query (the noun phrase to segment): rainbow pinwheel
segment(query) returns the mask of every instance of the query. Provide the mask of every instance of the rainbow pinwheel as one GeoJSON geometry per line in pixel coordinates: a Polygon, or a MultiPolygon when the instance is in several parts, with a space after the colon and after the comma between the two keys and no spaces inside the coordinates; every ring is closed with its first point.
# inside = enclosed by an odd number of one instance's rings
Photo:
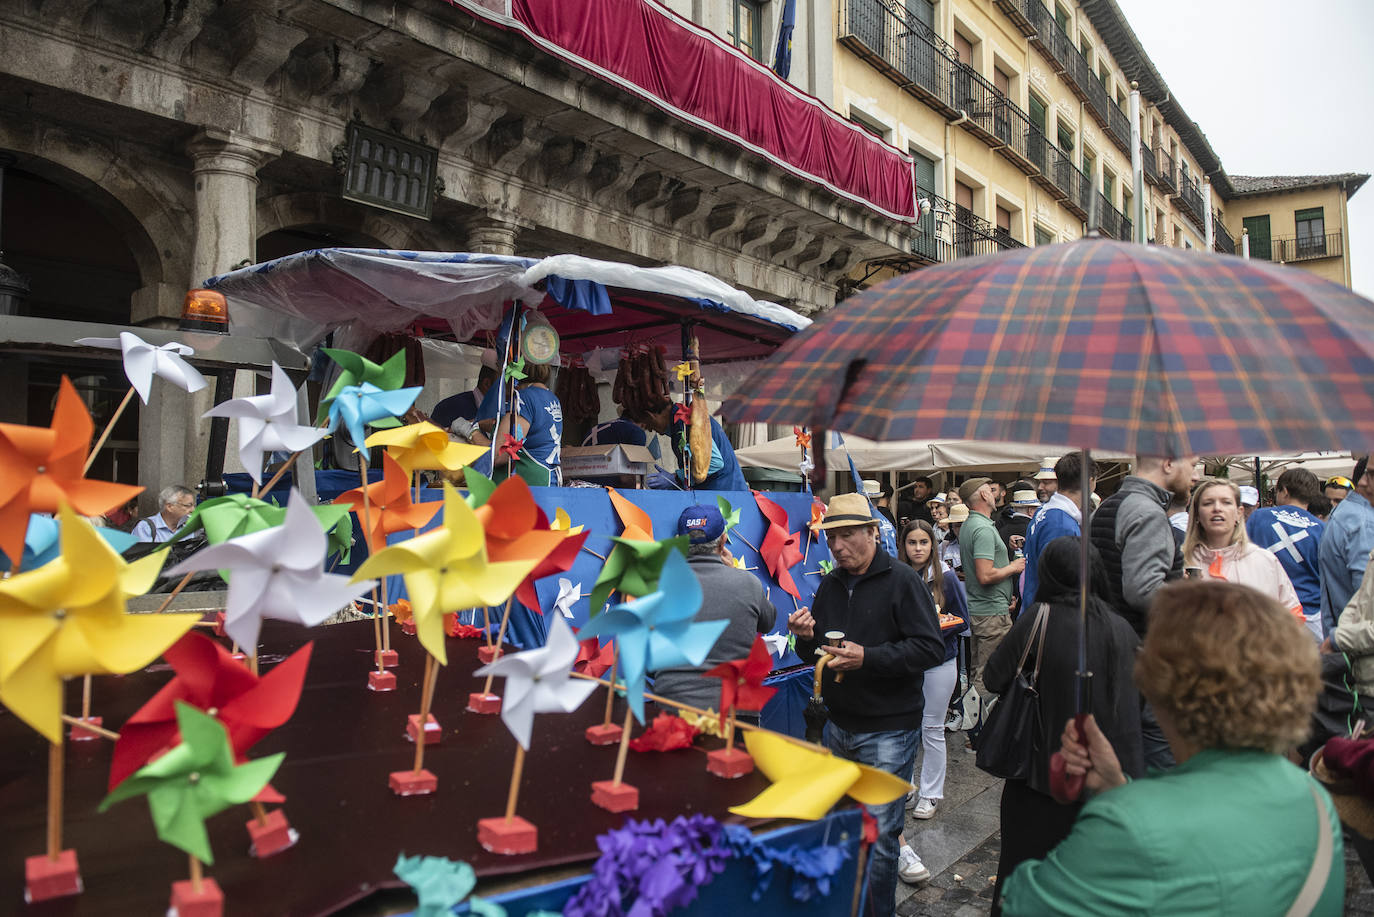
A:
{"type": "Polygon", "coordinates": [[[0,423],[0,550],[13,561],[22,557],[25,535],[30,515],[36,512],[56,513],[61,503],[66,502],[81,516],[97,516],[123,504],[142,491],[141,487],[84,479],[84,469],[93,432],[93,424],[85,404],[65,375],[60,382],[51,427],[38,427],[0,423]]]}
{"type": "Polygon", "coordinates": [[[374,432],[366,440],[366,447],[382,446],[408,472],[423,470],[441,470],[455,471],[479,459],[487,453],[487,447],[452,441],[446,432],[428,421],[374,432]]]}
{"type": "Polygon", "coordinates": [[[592,616],[596,615],[613,592],[618,591],[627,596],[644,596],[658,589],[661,572],[670,556],[685,557],[688,546],[688,536],[677,536],[660,542],[631,540],[613,536],[613,547],[594,584],[589,600],[592,616]]]}
{"type": "Polygon", "coordinates": [[[202,570],[221,569],[230,573],[224,630],[235,641],[255,653],[262,620],[269,617],[314,627],[369,590],[374,583],[352,583],[348,577],[323,572],[328,540],[316,516],[298,491],[292,490],[282,525],[249,534],[202,549],[169,572],[173,575],[202,570]]]}
{"type": "Polygon", "coordinates": [[[260,678],[254,675],[222,646],[207,637],[191,631],[165,651],[164,656],[177,674],[124,724],[114,747],[110,768],[109,789],[113,788],[159,753],[178,742],[177,705],[186,704],[214,715],[227,731],[234,759],[241,760],[252,746],[291,717],[297,705],[314,645],[309,642],[260,678]]]}
{"type": "Polygon", "coordinates": [[[493,675],[507,679],[501,710],[502,719],[520,746],[528,751],[534,713],[570,713],[577,709],[598,686],[594,681],[570,678],[570,674],[578,655],[578,641],[566,621],[557,615],[550,626],[546,644],[541,647],[503,656],[474,672],[476,676],[493,675]]]}
{"type": "MultiPolygon", "coordinates": [[[[321,348],[340,368],[340,374],[324,397],[320,401],[316,424],[322,424],[329,413],[331,405],[341,391],[351,386],[358,386],[366,383],[387,391],[398,389],[404,384],[406,369],[406,359],[404,350],[400,350],[380,365],[354,352],[332,348],[321,348]]],[[[399,426],[399,421],[380,422],[373,425],[380,427],[399,426]]]]}
{"type": "Polygon", "coordinates": [[[146,592],[158,575],[164,556],[160,551],[129,565],[96,533],[96,529],[66,506],[59,511],[61,556],[44,566],[0,581],[0,702],[53,743],[61,742],[63,678],[88,674],[124,674],[143,667],[195,624],[198,614],[127,615],[124,605],[129,597],[146,592]]]}
{"type": "Polygon", "coordinates": [[[447,665],[442,615],[448,611],[499,604],[506,600],[537,562],[534,558],[496,562],[489,560],[486,545],[486,533],[474,512],[451,485],[444,484],[444,523],[428,532],[380,551],[368,558],[354,576],[361,577],[401,574],[405,579],[418,638],[427,651],[442,664],[447,665]]]}
{"type": "Polygon", "coordinates": [[[357,513],[371,552],[377,552],[386,547],[388,534],[417,529],[429,523],[441,508],[441,504],[436,501],[413,504],[407,473],[388,452],[383,457],[383,480],[367,485],[367,500],[365,504],[362,488],[355,488],[340,495],[333,502],[357,513]]]}
{"type": "Polygon", "coordinates": [[[341,424],[346,428],[354,444],[364,443],[366,439],[366,426],[391,427],[397,424],[395,417],[409,410],[422,389],[418,387],[384,390],[370,383],[355,386],[349,386],[342,389],[330,404],[328,414],[328,428],[330,432],[337,431],[341,424]]]}
{"type": "Polygon", "coordinates": [[[194,348],[173,341],[156,347],[131,332],[122,332],[115,338],[84,338],[75,340],[78,345],[122,350],[124,372],[143,403],[147,404],[154,375],[160,377],[188,393],[193,393],[206,387],[208,383],[200,373],[182,358],[194,354],[194,348]]]}
{"type": "MultiPolygon", "coordinates": [[[[208,544],[218,544],[233,538],[281,525],[285,518],[286,509],[272,502],[254,498],[242,493],[235,493],[203,501],[197,505],[172,540],[180,540],[198,530],[204,530],[208,544]]],[[[341,563],[348,563],[351,546],[352,530],[347,507],[324,504],[310,507],[329,536],[329,554],[339,553],[341,563]]]]}
{"type": "Polygon", "coordinates": [[[759,553],[778,585],[795,599],[800,599],[800,594],[791,576],[790,568],[802,560],[803,555],[799,547],[799,533],[789,532],[787,512],[771,500],[755,490],[754,495],[759,509],[769,523],[767,530],[759,548],[759,553]]]}
{"type": "Polygon", "coordinates": [[[645,677],[648,670],[681,665],[701,665],[728,623],[724,620],[694,622],[693,618],[702,603],[702,588],[681,553],[670,551],[662,567],[657,590],[612,608],[591,620],[578,634],[583,639],[594,637],[615,637],[629,705],[638,721],[644,723],[643,696],[645,677]]]}
{"type": "MultiPolygon", "coordinates": [[[[33,570],[50,562],[60,556],[60,527],[58,521],[50,516],[35,514],[30,516],[25,538],[21,570],[33,570]]],[[[116,553],[121,553],[137,542],[132,535],[113,528],[99,526],[95,529],[116,553]]],[[[0,555],[0,572],[8,571],[11,566],[7,557],[0,555]]]]}
{"type": "Polygon", "coordinates": [[[240,461],[256,483],[262,484],[263,455],[279,451],[296,452],[307,449],[324,436],[324,429],[298,424],[297,391],[284,370],[274,362],[272,366],[272,382],[269,394],[228,400],[204,413],[203,417],[237,418],[238,424],[240,461]]]}
{"type": "Polygon", "coordinates": [[[760,635],[756,635],[750,653],[745,659],[721,663],[705,672],[705,676],[721,678],[722,682],[720,708],[722,719],[739,709],[750,711],[761,711],[776,692],[776,688],[764,685],[764,680],[772,670],[772,658],[767,645],[760,635]]]}
{"type": "Polygon", "coordinates": [[[729,809],[731,813],[749,818],[790,818],[808,820],[821,819],[843,796],[848,795],[867,806],[883,805],[903,796],[912,789],[908,781],[881,770],[836,757],[821,749],[799,743],[777,734],[764,731],[751,731],[745,735],[745,744],[757,768],[772,781],[772,785],[749,802],[729,809]]]}
{"type": "Polygon", "coordinates": [[[145,794],[159,838],[206,863],[214,863],[204,820],[234,805],[247,803],[263,789],[285,757],[284,752],[236,766],[225,728],[215,718],[179,701],[176,711],[181,742],[119,784],[99,805],[102,812],[117,802],[145,794]]]}

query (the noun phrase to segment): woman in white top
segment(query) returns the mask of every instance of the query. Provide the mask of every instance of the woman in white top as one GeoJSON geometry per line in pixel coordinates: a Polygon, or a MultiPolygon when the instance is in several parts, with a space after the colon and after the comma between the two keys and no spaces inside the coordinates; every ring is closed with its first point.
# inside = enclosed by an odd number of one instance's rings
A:
{"type": "Polygon", "coordinates": [[[1276,557],[1267,550],[1251,543],[1246,536],[1240,505],[1239,488],[1225,479],[1204,479],[1194,491],[1189,505],[1189,523],[1183,547],[1185,568],[1196,569],[1201,577],[1223,580],[1251,587],[1273,598],[1303,620],[1303,608],[1289,577],[1276,557]]]}

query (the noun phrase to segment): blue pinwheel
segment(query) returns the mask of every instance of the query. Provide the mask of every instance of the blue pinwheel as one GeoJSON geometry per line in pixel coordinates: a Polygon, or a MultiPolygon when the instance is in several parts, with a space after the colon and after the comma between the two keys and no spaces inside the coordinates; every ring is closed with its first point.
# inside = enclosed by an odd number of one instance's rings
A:
{"type": "Polygon", "coordinates": [[[339,391],[329,407],[328,414],[329,431],[335,432],[341,423],[346,427],[354,443],[361,449],[366,437],[365,425],[403,414],[411,408],[422,387],[412,387],[393,390],[384,390],[370,383],[365,382],[359,385],[345,387],[339,391]]]}
{"type": "Polygon", "coordinates": [[[680,552],[671,551],[663,566],[657,591],[616,606],[593,619],[579,631],[578,638],[613,637],[617,640],[620,667],[624,677],[628,703],[638,722],[644,723],[643,697],[647,670],[684,665],[701,665],[728,624],[725,620],[697,622],[692,620],[702,604],[702,591],[697,578],[680,552]]]}
{"type": "MultiPolygon", "coordinates": [[[[57,519],[43,514],[31,514],[26,532],[21,570],[30,571],[43,566],[60,556],[60,527],[57,519]]],[[[101,537],[117,552],[121,553],[136,543],[136,538],[120,530],[101,526],[96,528],[101,537]]],[[[0,572],[7,572],[11,566],[8,558],[0,553],[0,572]]]]}

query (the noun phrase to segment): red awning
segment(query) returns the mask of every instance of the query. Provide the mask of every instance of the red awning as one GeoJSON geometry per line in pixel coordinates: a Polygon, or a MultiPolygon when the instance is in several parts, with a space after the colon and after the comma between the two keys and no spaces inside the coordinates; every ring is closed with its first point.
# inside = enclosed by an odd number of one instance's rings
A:
{"type": "Polygon", "coordinates": [[[857,126],[713,34],[651,0],[510,0],[511,17],[493,11],[503,0],[447,0],[481,18],[520,31],[547,52],[607,80],[689,122],[770,160],[777,166],[903,223],[915,220],[914,174],[910,157],[857,126]]]}

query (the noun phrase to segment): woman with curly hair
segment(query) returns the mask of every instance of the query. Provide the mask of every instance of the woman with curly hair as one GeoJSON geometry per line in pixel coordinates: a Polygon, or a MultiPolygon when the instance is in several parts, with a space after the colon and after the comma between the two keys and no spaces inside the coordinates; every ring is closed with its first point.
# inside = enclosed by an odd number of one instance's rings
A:
{"type": "Polygon", "coordinates": [[[1344,864],[1340,822],[1327,792],[1282,755],[1305,737],[1321,686],[1316,646],[1303,636],[1304,626],[1274,599],[1230,582],[1178,582],[1159,589],[1152,605],[1148,632],[1135,668],[1135,682],[1152,706],[1179,765],[1135,782],[1125,776],[1110,743],[1090,716],[1081,735],[1070,718],[1060,739],[1068,774],[1084,776],[1088,798],[1068,837],[1043,859],[1025,862],[1004,882],[1003,912],[1012,915],[1129,913],[1150,914],[1340,915],[1344,904],[1344,864]]]}
{"type": "Polygon", "coordinates": [[[1224,479],[1208,478],[1199,483],[1190,499],[1188,528],[1182,548],[1185,567],[1199,570],[1203,578],[1218,579],[1249,586],[1275,598],[1286,608],[1305,621],[1302,605],[1287,573],[1273,553],[1250,542],[1246,534],[1239,490],[1236,485],[1224,479]]]}

